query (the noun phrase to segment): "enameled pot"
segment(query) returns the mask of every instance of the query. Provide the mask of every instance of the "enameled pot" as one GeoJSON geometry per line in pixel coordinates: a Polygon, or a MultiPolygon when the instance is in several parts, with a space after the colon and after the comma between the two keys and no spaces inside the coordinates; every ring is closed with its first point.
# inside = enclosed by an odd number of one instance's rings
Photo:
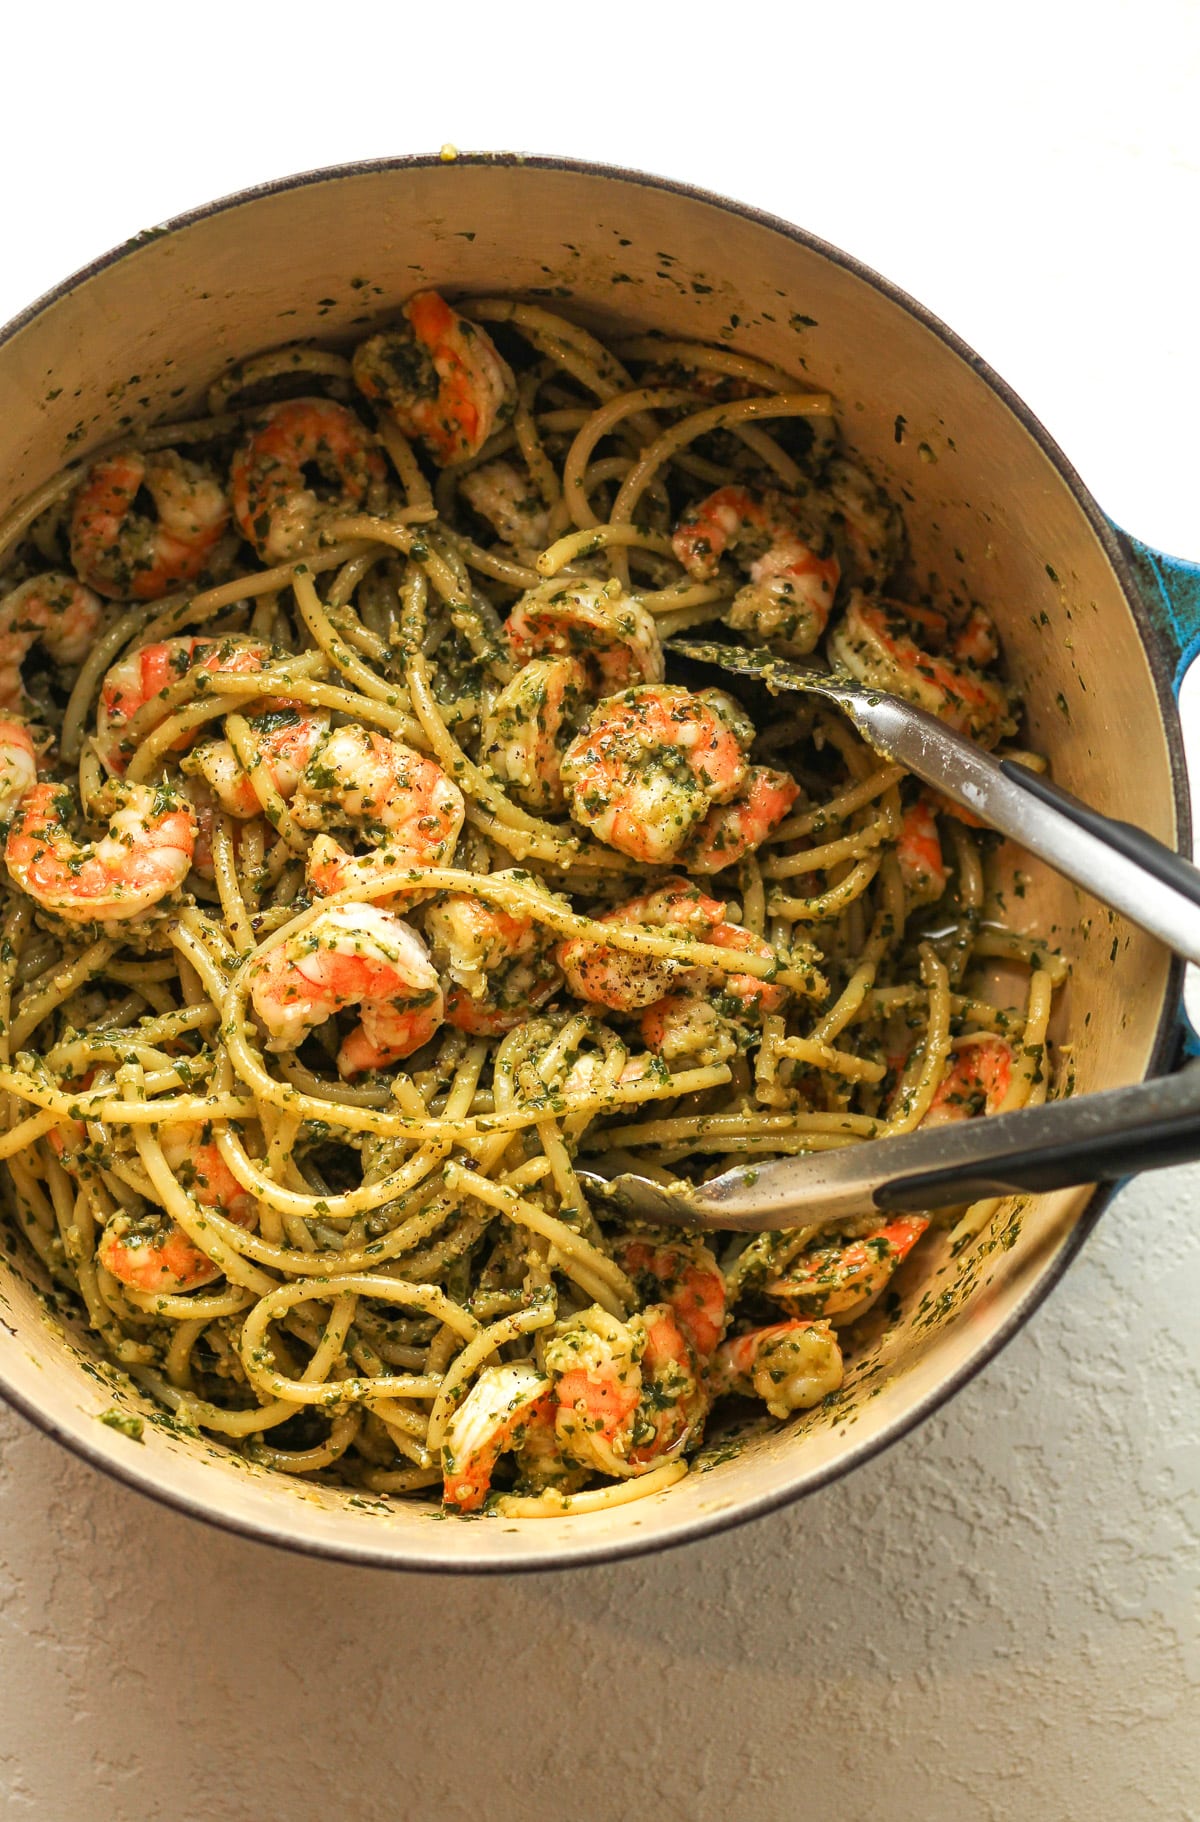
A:
{"type": "MultiPolygon", "coordinates": [[[[224,362],[292,339],[362,335],[418,287],[539,297],[596,327],[637,326],[730,344],[832,388],[846,438],[906,505],[917,570],[971,593],[994,610],[1027,712],[1028,742],[1049,755],[1057,782],[1188,852],[1187,790],[1173,684],[1200,628],[1198,576],[1116,533],[1031,414],[954,334],[876,275],[788,224],[700,192],[620,170],[501,156],[399,160],[312,173],[224,200],[132,241],[35,304],[0,335],[0,511],[113,432],[185,414],[224,362]]],[[[843,1399],[751,1441],[661,1495],[602,1514],[532,1522],[443,1520],[434,1501],[393,1503],[275,1476],[210,1442],[146,1422],[141,1442],[98,1418],[113,1408],[149,1412],[40,1283],[25,1248],[6,1234],[0,1276],[0,1390],[33,1421],[99,1467],[187,1512],[271,1542],[362,1563],[454,1571],[497,1571],[598,1561],[696,1538],[791,1501],[861,1462],[924,1418],[999,1350],[1046,1294],[1077,1251],[1105,1198],[1082,1189],[1011,1203],[959,1261],[917,1255],[898,1281],[904,1313],[855,1364],[843,1399]]],[[[1051,932],[1075,962],[1056,1027],[1071,1042],[1077,1093],[1133,1082],[1171,1065],[1179,1047],[1179,969],[1156,943],[1050,873],[1035,875],[1006,915],[1028,931],[1051,932]]]]}

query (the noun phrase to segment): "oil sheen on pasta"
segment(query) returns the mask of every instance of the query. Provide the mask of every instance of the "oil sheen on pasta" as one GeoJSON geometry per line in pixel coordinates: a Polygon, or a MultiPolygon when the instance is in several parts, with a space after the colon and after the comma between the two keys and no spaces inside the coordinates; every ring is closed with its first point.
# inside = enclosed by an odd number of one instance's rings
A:
{"type": "MultiPolygon", "coordinates": [[[[982,833],[859,740],[824,703],[725,689],[671,657],[669,636],[704,625],[789,656],[822,651],[872,685],[905,693],[990,747],[1014,735],[1018,719],[983,605],[918,599],[907,573],[902,515],[840,443],[831,397],[732,349],[635,336],[610,344],[530,303],[419,293],[353,349],[285,348],[217,376],[203,414],[112,447],[47,484],[4,527],[0,613],[0,812],[6,824],[0,1046],[9,1204],[46,1271],[76,1299],[100,1345],[171,1420],[282,1472],[519,1517],[593,1510],[670,1486],[724,1413],[786,1421],[837,1393],[860,1319],[931,1225],[919,1217],[712,1242],[622,1226],[587,1202],[576,1167],[597,1156],[664,1181],[1030,1103],[1046,1095],[1045,1028],[1062,960],[983,918],[982,833]],[[1023,1004],[1001,1009],[980,984],[996,957],[1025,970],[1023,1004]]],[[[994,1204],[953,1216],[955,1246],[981,1229],[994,1204]]]]}

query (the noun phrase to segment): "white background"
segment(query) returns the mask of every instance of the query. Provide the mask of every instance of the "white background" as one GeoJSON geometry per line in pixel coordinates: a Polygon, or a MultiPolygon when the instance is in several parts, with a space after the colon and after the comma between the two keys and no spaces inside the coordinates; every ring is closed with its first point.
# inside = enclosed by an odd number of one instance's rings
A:
{"type": "MultiPolygon", "coordinates": [[[[939,1417],[878,1461],[787,1514],[664,1559],[561,1577],[468,1584],[312,1564],[203,1529],[99,1478],[0,1412],[0,1794],[5,1814],[61,1822],[353,1818],[793,1819],[1110,1818],[1200,1816],[1200,1629],[1197,1625],[1200,1171],[1146,1179],[1121,1196],[1061,1288],[1007,1352],[939,1417]]],[[[681,7],[394,4],[90,8],[87,18],[30,8],[7,20],[0,130],[0,319],[135,230],[238,187],[331,162],[438,148],[538,150],[636,166],[709,187],[789,217],[877,267],[946,319],[1026,397],[1111,514],[1150,543],[1200,558],[1200,10],[1190,0],[989,5],[727,5],[710,15],[681,7]]]]}

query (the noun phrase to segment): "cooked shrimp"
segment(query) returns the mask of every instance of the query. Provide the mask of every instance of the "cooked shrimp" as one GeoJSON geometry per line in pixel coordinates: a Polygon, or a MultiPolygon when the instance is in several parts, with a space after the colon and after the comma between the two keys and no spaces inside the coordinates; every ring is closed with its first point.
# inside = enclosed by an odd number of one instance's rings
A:
{"type": "Polygon", "coordinates": [[[582,662],[595,688],[606,694],[634,683],[660,683],[665,674],[663,647],[653,617],[637,598],[625,594],[619,582],[565,581],[561,577],[530,590],[513,606],[504,628],[509,647],[519,664],[538,656],[570,656],[582,662]]]}
{"type": "Polygon", "coordinates": [[[0,599],[0,710],[22,714],[31,704],[22,680],[21,668],[31,648],[39,642],[49,656],[65,666],[82,663],[101,626],[102,602],[94,592],[66,574],[54,572],[30,578],[0,599]]]}
{"type": "MultiPolygon", "coordinates": [[[[642,1011],[638,1027],[648,1048],[670,1060],[686,1056],[704,1062],[722,1062],[747,1043],[749,1028],[786,1003],[786,989],[751,975],[725,974],[675,958],[634,955],[593,939],[575,938],[559,944],[558,958],[571,992],[581,999],[622,1012],[642,1011]]],[[[775,958],[769,943],[727,920],[725,904],[704,895],[693,882],[675,877],[652,892],[606,913],[598,922],[627,927],[663,928],[712,945],[775,958]]]]}
{"type": "Polygon", "coordinates": [[[639,1021],[639,1032],[646,1047],[669,1063],[687,1061],[688,1065],[703,1066],[723,1063],[748,1046],[751,1027],[738,1019],[730,1019],[701,993],[682,993],[668,996],[645,1010],[639,1021]]]}
{"type": "Polygon", "coordinates": [[[631,1469],[645,1471],[658,1464],[667,1453],[679,1453],[692,1438],[708,1413],[709,1398],[691,1345],[672,1307],[663,1301],[646,1307],[631,1323],[640,1323],[646,1335],[640,1365],[642,1388],[632,1430],[628,1464],[631,1469]]]}
{"type": "MultiPolygon", "coordinates": [[[[294,795],[304,770],[329,731],[329,714],[288,707],[279,707],[248,718],[259,765],[280,797],[287,801],[294,795]]],[[[229,740],[216,739],[203,742],[181,763],[184,772],[204,778],[225,812],[239,819],[250,820],[262,814],[262,803],[229,740]]]]}
{"type": "MultiPolygon", "coordinates": [[[[561,1084],[561,1093],[567,1098],[593,1095],[607,1090],[611,1081],[601,1057],[590,1051],[576,1057],[561,1084]]],[[[625,1062],[615,1084],[620,1087],[645,1079],[651,1072],[652,1066],[649,1059],[636,1055],[625,1062]]]]}
{"type": "Polygon", "coordinates": [[[101,687],[98,717],[99,734],[105,746],[110,727],[124,725],[151,698],[180,680],[214,649],[214,641],[195,635],[185,635],[142,646],[115,663],[105,675],[101,687]]]}
{"type": "Polygon", "coordinates": [[[896,848],[896,857],[910,906],[933,902],[944,894],[948,878],[934,809],[928,797],[922,794],[904,813],[896,848]]]}
{"type": "Polygon", "coordinates": [[[639,1021],[639,1032],[646,1047],[669,1063],[685,1061],[692,1066],[706,1066],[725,1063],[749,1042],[749,1030],[726,1018],[700,993],[683,993],[668,996],[646,1009],[639,1021]]]}
{"type": "Polygon", "coordinates": [[[1008,1091],[1013,1067],[1013,1049],[1003,1038],[988,1034],[971,1038],[959,1044],[952,1054],[949,1066],[921,1123],[929,1126],[997,1112],[1008,1091]]]}
{"type": "Polygon", "coordinates": [[[614,1256],[642,1293],[668,1305],[700,1363],[711,1358],[723,1336],[728,1319],[725,1280],[712,1252],[702,1241],[681,1239],[659,1242],[630,1235],[613,1241],[614,1256]]]}
{"type": "Polygon", "coordinates": [[[181,1294],[213,1282],[222,1276],[221,1268],[197,1248],[178,1224],[160,1215],[134,1217],[120,1211],[110,1219],[96,1247],[98,1262],[122,1284],[151,1295],[181,1294]]]}
{"type": "Polygon", "coordinates": [[[223,488],[207,469],[168,448],[153,452],[126,451],[94,462],[75,495],[70,532],[71,560],[82,582],[104,596],[150,600],[195,579],[203,572],[229,523],[230,509],[223,488]],[[142,494],[152,500],[156,518],[136,509],[142,494]]]}
{"type": "Polygon", "coordinates": [[[904,553],[904,525],[898,508],[864,471],[840,455],[829,460],[823,476],[823,488],[830,510],[830,531],[839,555],[843,581],[850,586],[876,590],[884,584],[904,553]]]}
{"type": "Polygon", "coordinates": [[[311,886],[324,896],[371,879],[398,866],[433,866],[452,856],[465,816],[465,804],[460,791],[434,762],[399,741],[353,723],[334,731],[319,745],[304,770],[292,798],[292,815],[301,828],[318,829],[354,825],[374,844],[369,854],[356,856],[327,835],[319,835],[310,852],[306,872],[311,886]]]}
{"type": "MultiPolygon", "coordinates": [[[[668,1060],[687,1057],[704,1063],[724,1061],[748,1043],[748,1032],[767,1013],[778,1011],[786,1001],[786,989],[754,976],[722,973],[675,958],[633,955],[592,939],[577,938],[561,943],[557,954],[570,990],[579,998],[623,1012],[641,1011],[639,1029],[646,1046],[668,1060]]],[[[770,944],[727,919],[725,905],[704,895],[693,883],[677,877],[649,894],[614,909],[598,921],[629,927],[661,927],[707,943],[775,959],[770,944]]]]}
{"type": "Polygon", "coordinates": [[[330,732],[308,761],[292,796],[292,816],[301,827],[314,830],[353,826],[385,853],[388,862],[433,866],[452,855],[466,813],[462,794],[437,763],[399,741],[355,723],[330,732]]]}
{"type": "Polygon", "coordinates": [[[459,482],[459,489],[474,511],[490,523],[501,542],[510,546],[519,557],[532,560],[546,547],[550,536],[550,516],[540,493],[527,471],[523,473],[507,460],[493,460],[465,473],[459,482]]]}
{"type": "Polygon", "coordinates": [[[191,866],[196,832],[195,818],[190,803],[167,786],[111,785],[108,800],[112,805],[104,835],[96,842],[79,843],[69,831],[75,808],[72,792],[65,784],[37,783],[21,799],[10,826],[4,852],[8,868],[20,887],[45,908],[72,922],[122,920],[135,917],[181,886],[191,866]]]}
{"type": "Polygon", "coordinates": [[[794,656],[810,653],[826,628],[841,572],[836,558],[819,554],[801,534],[799,519],[800,503],[771,490],[759,493],[739,485],[726,485],[687,509],[673,533],[674,552],[690,575],[704,582],[716,576],[721,557],[727,552],[749,571],[749,582],[739,590],[724,618],[727,624],[794,656]]]}
{"type": "MultiPolygon", "coordinates": [[[[498,1036],[521,1024],[554,993],[562,978],[554,960],[554,939],[530,916],[510,914],[467,893],[448,894],[426,909],[424,923],[433,962],[445,986],[447,1023],[475,1035],[498,1036]]],[[[510,871],[492,876],[498,880],[516,877],[510,871]]]]}
{"type": "Polygon", "coordinates": [[[486,1498],[497,1461],[502,1454],[522,1448],[534,1423],[547,1418],[553,1406],[551,1380],[530,1361],[521,1360],[485,1368],[447,1424],[442,1450],[445,1503],[465,1512],[478,1509],[486,1498]]]}
{"type": "MultiPolygon", "coordinates": [[[[223,1274],[175,1222],[156,1217],[133,1220],[119,1214],[108,1223],[97,1249],[101,1264],[122,1283],[148,1293],[178,1294],[211,1282],[223,1274]]],[[[253,1227],[257,1218],[257,1203],[232,1174],[205,1126],[171,1123],[159,1128],[159,1139],[165,1157],[177,1181],[202,1208],[214,1208],[242,1227],[253,1227]]]]}
{"type": "MultiPolygon", "coordinates": [[[[750,1031],[761,1023],[763,1015],[780,1011],[787,999],[786,989],[755,976],[704,972],[692,978],[685,991],[672,994],[645,1009],[638,1023],[644,1044],[669,1062],[689,1058],[700,1064],[723,1062],[748,1044],[750,1031]]],[[[765,940],[737,925],[722,921],[707,937],[712,944],[774,959],[774,951],[765,940]]]]}
{"type": "Polygon", "coordinates": [[[160,1127],[158,1137],[164,1156],[176,1179],[202,1207],[215,1207],[240,1225],[249,1226],[256,1216],[256,1201],[232,1173],[212,1137],[212,1127],[173,1122],[160,1127]]]}
{"type": "Polygon", "coordinates": [[[23,722],[0,718],[0,822],[8,818],[28,791],[37,783],[37,760],[36,751],[28,729],[23,722]]]}
{"type": "Polygon", "coordinates": [[[642,1393],[641,1359],[646,1347],[645,1327],[635,1316],[628,1325],[594,1305],[552,1333],[544,1348],[544,1364],[554,1386],[556,1435],[563,1454],[583,1466],[624,1477],[628,1472],[627,1459],[633,1443],[635,1419],[642,1393]]]}
{"type": "Polygon", "coordinates": [[[843,1244],[826,1244],[792,1261],[785,1273],[768,1281],[764,1288],[767,1295],[796,1317],[839,1317],[835,1327],[863,1313],[882,1294],[894,1272],[930,1224],[920,1216],[899,1216],[864,1236],[843,1244]]]}
{"type": "Polygon", "coordinates": [[[829,636],[830,655],[867,686],[889,691],[917,704],[955,729],[989,746],[1016,729],[1004,684],[983,674],[968,660],[936,654],[922,648],[914,636],[914,624],[922,624],[927,632],[941,617],[900,603],[870,599],[857,592],[852,593],[845,617],[829,636]]]}
{"type": "MultiPolygon", "coordinates": [[[[580,999],[621,1012],[632,1012],[658,1001],[674,983],[695,977],[696,971],[674,958],[636,955],[588,938],[572,938],[561,943],[556,956],[572,993],[580,999]]],[[[695,884],[683,877],[674,877],[647,894],[635,898],[603,915],[597,922],[628,928],[643,926],[665,929],[702,942],[714,941],[713,932],[725,922],[726,908],[721,902],[706,896],[695,884]]]]}
{"type": "MultiPolygon", "coordinates": [[[[709,998],[728,1017],[754,1019],[780,1010],[786,1001],[787,989],[757,975],[713,974],[709,984],[709,998]]],[[[741,926],[725,921],[712,930],[709,940],[718,947],[758,956],[769,961],[775,961],[775,952],[770,943],[741,926]]]]}
{"type": "Polygon", "coordinates": [[[531,1414],[515,1452],[517,1475],[516,1488],[518,1492],[535,1494],[552,1488],[561,1493],[569,1493],[582,1487],[588,1479],[588,1470],[564,1457],[558,1438],[555,1423],[555,1405],[552,1397],[545,1406],[539,1405],[531,1414]]]}
{"type": "Polygon", "coordinates": [[[748,554],[756,545],[760,553],[779,538],[797,532],[797,523],[783,496],[775,492],[760,494],[739,485],[726,485],[688,507],[681,516],[671,537],[676,557],[694,580],[705,582],[715,579],[723,555],[748,554]]]}
{"type": "Polygon", "coordinates": [[[956,658],[982,668],[995,661],[999,655],[1000,646],[995,624],[990,614],[979,604],[974,604],[965,619],[955,627],[952,644],[953,653],[956,658]]]}
{"type": "Polygon", "coordinates": [[[561,758],[587,708],[588,680],[582,663],[571,657],[535,658],[524,665],[501,691],[480,723],[480,759],[514,796],[531,809],[542,812],[564,809],[567,796],[561,780],[561,758]]]}
{"type": "MultiPolygon", "coordinates": [[[[305,866],[305,876],[312,893],[319,897],[328,897],[359,885],[375,882],[387,867],[387,858],[383,850],[374,850],[364,855],[357,855],[346,849],[333,836],[317,834],[309,849],[305,866]]],[[[381,886],[376,902],[386,904],[395,903],[395,896],[381,886]]],[[[416,901],[410,897],[408,901],[410,905],[416,901]]]]}
{"type": "Polygon", "coordinates": [[[738,794],[748,775],[744,747],[749,744],[749,725],[725,693],[708,689],[697,694],[676,685],[644,685],[630,688],[600,703],[564,755],[561,771],[573,816],[602,841],[637,860],[661,865],[676,858],[715,803],[727,802],[738,794]]]}
{"type": "Polygon", "coordinates": [[[797,1410],[809,1409],[840,1388],[844,1374],[841,1350],[831,1326],[827,1321],[795,1320],[755,1329],[724,1342],[718,1349],[710,1373],[710,1384],[714,1397],[730,1392],[763,1400],[770,1414],[782,1420],[797,1410]]]}
{"type": "Polygon", "coordinates": [[[478,453],[502,418],[510,414],[517,394],[514,377],[484,329],[452,309],[436,291],[416,293],[402,308],[403,322],[359,344],[352,359],[355,382],[366,398],[384,403],[405,435],[422,441],[440,467],[462,462],[478,453]]]}
{"type": "Polygon", "coordinates": [[[681,857],[692,873],[713,874],[739,861],[760,846],[789,813],[799,794],[799,787],[788,773],[760,766],[750,766],[746,783],[732,801],[714,806],[692,836],[681,857]]]}
{"type": "MultiPolygon", "coordinates": [[[[189,635],[174,637],[138,648],[111,667],[102,681],[97,716],[96,748],[108,769],[119,775],[125,772],[134,749],[122,731],[142,708],[196,668],[209,672],[249,673],[262,669],[271,657],[271,647],[242,635],[228,634],[218,640],[189,635]]],[[[189,744],[186,734],[179,742],[180,748],[189,744]]]]}
{"type": "Polygon", "coordinates": [[[255,959],[250,968],[250,1002],[269,1033],[268,1048],[276,1052],[296,1049],[314,1029],[348,1006],[360,1006],[362,1023],[341,1045],[336,1063],[345,1078],[405,1057],[427,1042],[443,1021],[444,1001],[438,978],[419,935],[399,917],[369,904],[349,904],[326,910],[298,934],[255,959]]]}
{"type": "Polygon", "coordinates": [[[657,1302],[623,1323],[594,1305],[558,1328],[544,1347],[544,1364],[553,1384],[556,1440],[563,1456],[579,1465],[624,1478],[650,1471],[668,1453],[678,1453],[694,1435],[707,1413],[708,1399],[692,1349],[669,1304],[657,1302]]]}
{"type": "Polygon", "coordinates": [[[233,510],[243,535],[267,564],[285,562],[309,548],[317,537],[322,517],[362,507],[372,485],[384,482],[386,469],[363,422],[348,408],[321,398],[300,398],[270,406],[232,459],[231,480],[233,510]],[[315,469],[321,489],[306,484],[306,475],[315,469]]]}

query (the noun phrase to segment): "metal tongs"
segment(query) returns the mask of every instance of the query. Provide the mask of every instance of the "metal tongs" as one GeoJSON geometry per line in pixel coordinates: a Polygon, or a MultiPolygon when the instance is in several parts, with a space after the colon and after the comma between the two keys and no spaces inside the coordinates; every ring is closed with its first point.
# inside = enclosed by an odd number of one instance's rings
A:
{"type": "MultiPolygon", "coordinates": [[[[1050,1190],[1111,1180],[1200,1158],[1200,1066],[1191,1066],[1176,1075],[1007,1114],[729,1171],[699,1187],[683,1182],[664,1187],[631,1172],[608,1179],[593,1171],[579,1172],[585,1186],[626,1213],[657,1224],[748,1231],[775,1230],[872,1213],[947,1207],[987,1197],[1050,1190]]],[[[779,659],[770,652],[678,639],[668,649],[688,658],[756,679],[772,692],[812,692],[836,702],[871,746],[963,806],[1192,962],[1200,964],[1200,870],[1144,831],[1101,814],[1013,759],[993,757],[915,705],[850,679],[779,659]]]]}

